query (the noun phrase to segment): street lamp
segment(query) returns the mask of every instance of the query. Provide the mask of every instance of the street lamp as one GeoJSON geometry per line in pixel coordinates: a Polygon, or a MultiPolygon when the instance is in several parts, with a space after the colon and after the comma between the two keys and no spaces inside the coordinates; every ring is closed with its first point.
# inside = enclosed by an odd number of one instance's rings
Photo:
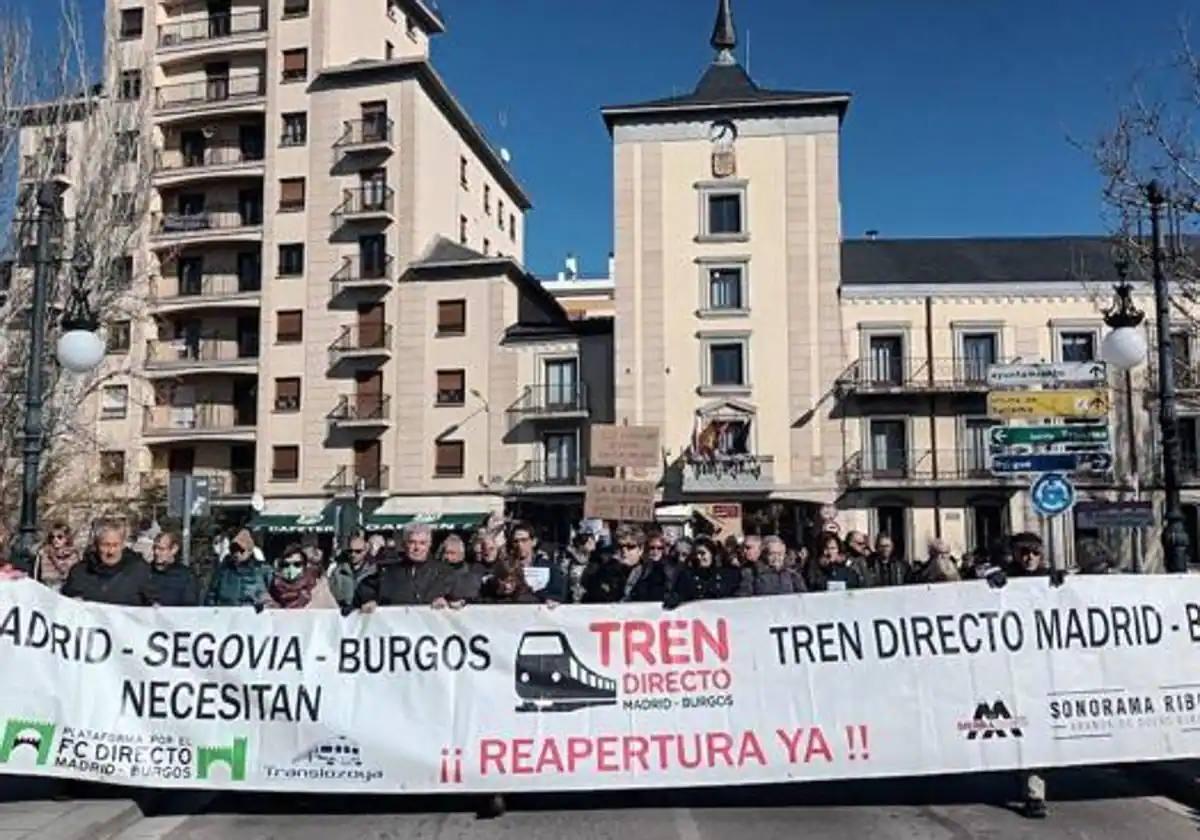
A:
{"type": "MultiPolygon", "coordinates": [[[[30,344],[25,389],[25,410],[21,517],[17,556],[19,562],[30,572],[34,568],[39,525],[38,504],[40,463],[44,445],[43,422],[44,361],[46,338],[46,313],[50,288],[56,271],[57,255],[52,251],[55,225],[59,220],[59,190],[54,184],[42,184],[37,195],[36,257],[30,314],[30,344]]],[[[90,256],[81,251],[73,266],[75,276],[71,285],[71,298],[61,323],[64,332],[56,347],[58,361],[65,368],[76,373],[84,373],[95,368],[103,358],[104,346],[96,332],[97,322],[88,305],[86,279],[91,267],[90,256]]]]}
{"type": "MultiPolygon", "coordinates": [[[[1152,274],[1154,286],[1157,343],[1159,414],[1162,446],[1162,467],[1165,501],[1164,527],[1162,536],[1165,564],[1169,572],[1187,572],[1189,563],[1189,539],[1184,527],[1181,507],[1179,474],[1181,457],[1176,408],[1174,347],[1171,340],[1168,280],[1164,268],[1164,245],[1161,218],[1167,199],[1157,181],[1151,181],[1144,190],[1150,210],[1152,242],[1152,274]]],[[[1102,357],[1117,368],[1128,371],[1143,363],[1148,347],[1140,326],[1145,316],[1132,304],[1131,289],[1125,278],[1129,265],[1122,260],[1117,266],[1121,281],[1116,285],[1114,305],[1105,312],[1105,322],[1113,328],[1102,344],[1102,357]]]]}

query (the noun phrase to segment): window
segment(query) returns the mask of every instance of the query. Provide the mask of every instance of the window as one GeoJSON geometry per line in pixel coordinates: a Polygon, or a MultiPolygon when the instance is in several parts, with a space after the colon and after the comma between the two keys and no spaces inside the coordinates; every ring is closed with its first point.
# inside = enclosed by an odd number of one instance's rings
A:
{"type": "Polygon", "coordinates": [[[414,20],[411,16],[405,16],[405,27],[407,36],[413,41],[417,41],[418,37],[416,24],[414,20]]]}
{"type": "Polygon", "coordinates": [[[451,301],[438,301],[438,313],[437,334],[441,336],[452,335],[464,335],[466,330],[466,300],[453,300],[451,301]]]}
{"type": "Polygon", "coordinates": [[[121,10],[120,19],[120,38],[129,40],[141,38],[143,34],[144,20],[144,14],[143,9],[139,8],[121,10]]]}
{"type": "Polygon", "coordinates": [[[128,320],[112,321],[108,326],[106,344],[108,352],[114,354],[129,353],[131,341],[131,322],[128,320]]]}
{"type": "Polygon", "coordinates": [[[907,445],[907,427],[905,421],[900,419],[871,419],[869,427],[869,447],[866,465],[875,477],[897,477],[906,475],[909,455],[907,445]]]}
{"type": "Polygon", "coordinates": [[[459,236],[461,245],[467,245],[468,241],[468,230],[469,220],[465,215],[460,217],[460,231],[459,236]]]}
{"type": "Polygon", "coordinates": [[[278,266],[277,273],[279,277],[303,276],[305,265],[305,246],[301,243],[280,244],[278,251],[278,266]]]}
{"type": "Polygon", "coordinates": [[[502,232],[505,228],[505,218],[506,212],[504,199],[499,199],[497,206],[498,227],[502,232]]]}
{"type": "Polygon", "coordinates": [[[285,50],[283,53],[282,82],[288,82],[306,81],[308,69],[308,50],[302,49],[285,50]]]}
{"type": "Polygon", "coordinates": [[[132,224],[136,222],[138,212],[136,196],[132,193],[124,192],[113,195],[113,218],[120,224],[132,224]]]}
{"type": "Polygon", "coordinates": [[[989,477],[990,429],[1001,424],[997,421],[989,418],[970,417],[964,419],[963,432],[965,437],[960,455],[960,465],[966,477],[989,477]]]}
{"type": "Polygon", "coordinates": [[[546,360],[544,365],[545,377],[545,405],[548,410],[571,411],[581,408],[579,401],[580,393],[578,371],[578,362],[575,358],[546,360]]]}
{"type": "Polygon", "coordinates": [[[468,159],[464,156],[460,156],[460,184],[464,189],[469,187],[468,172],[468,159]]]}
{"type": "Polygon", "coordinates": [[[517,234],[515,214],[510,214],[509,219],[509,227],[510,239],[515,242],[517,234]]]}
{"type": "Polygon", "coordinates": [[[139,156],[140,133],[135,130],[121,132],[118,136],[116,154],[118,163],[137,163],[139,156]]]}
{"type": "Polygon", "coordinates": [[[306,16],[309,12],[309,0],[284,0],[283,9],[283,17],[288,18],[301,17],[306,16]]]}
{"type": "Polygon", "coordinates": [[[388,61],[394,59],[395,55],[395,44],[390,40],[385,40],[385,57],[388,61]]]}
{"type": "Polygon", "coordinates": [[[306,186],[304,178],[288,178],[280,180],[280,194],[279,211],[284,212],[295,212],[302,211],[305,206],[305,198],[306,186]]]}
{"type": "Polygon", "coordinates": [[[870,335],[868,343],[868,360],[866,373],[866,384],[878,386],[901,386],[904,381],[903,337],[899,335],[870,335]]]}
{"type": "Polygon", "coordinates": [[[281,145],[287,147],[304,146],[307,141],[307,115],[304,111],[282,114],[282,128],[281,145]]]}
{"type": "Polygon", "coordinates": [[[745,276],[744,268],[739,266],[723,266],[708,268],[706,296],[703,309],[707,311],[740,311],[746,309],[744,282],[745,276]]]}
{"type": "Polygon", "coordinates": [[[577,438],[574,432],[546,434],[543,440],[545,473],[544,478],[549,485],[573,485],[581,483],[577,475],[578,469],[577,438]]]}
{"type": "Polygon", "coordinates": [[[125,452],[110,450],[100,452],[100,480],[102,484],[111,485],[125,484],[125,452]]]}
{"type": "Polygon", "coordinates": [[[273,457],[272,466],[272,481],[297,481],[299,477],[299,446],[274,446],[272,452],[273,457]]]}
{"type": "Polygon", "coordinates": [[[1061,362],[1090,362],[1096,360],[1096,336],[1095,331],[1086,331],[1064,332],[1060,333],[1060,340],[1061,362]]]}
{"type": "Polygon", "coordinates": [[[483,208],[486,215],[491,215],[492,210],[491,193],[491,186],[485,183],[483,191],[483,208]]]}
{"type": "Polygon", "coordinates": [[[360,107],[362,123],[362,142],[367,143],[387,142],[390,138],[389,133],[388,107],[386,101],[364,102],[360,107]]]}
{"type": "Polygon", "coordinates": [[[745,232],[744,192],[740,190],[733,191],[727,190],[706,189],[701,192],[703,203],[701,237],[727,238],[744,236],[745,232]]]}
{"type": "MultiPolygon", "coordinates": [[[[985,550],[991,550],[1005,537],[1009,535],[1009,510],[1006,501],[998,500],[981,500],[969,504],[967,519],[969,544],[985,550]]],[[[1079,528],[1075,535],[1079,537],[1079,528]]]]}
{"type": "Polygon", "coordinates": [[[490,255],[491,245],[490,239],[485,237],[482,242],[482,253],[485,257],[490,255]]]}
{"type": "Polygon", "coordinates": [[[277,313],[277,331],[276,342],[281,343],[300,343],[303,339],[303,310],[284,310],[277,313]]]}
{"type": "Polygon", "coordinates": [[[709,344],[709,385],[721,387],[746,385],[745,364],[745,343],[741,341],[726,342],[718,341],[709,344]]]}
{"type": "Polygon", "coordinates": [[[101,419],[109,420],[114,419],[125,419],[127,415],[129,395],[128,387],[124,385],[104,386],[101,396],[101,419]]]}
{"type": "Polygon", "coordinates": [[[462,477],[464,473],[465,451],[465,443],[461,441],[437,441],[436,446],[435,477],[441,478],[462,477]]]}
{"type": "Polygon", "coordinates": [[[133,283],[134,261],[132,256],[128,256],[117,258],[112,261],[108,278],[108,286],[112,289],[129,289],[133,283]]]}
{"type": "Polygon", "coordinates": [[[966,383],[984,383],[987,379],[988,369],[998,361],[998,336],[994,333],[969,333],[962,336],[962,359],[959,372],[959,378],[966,383]]]}
{"type": "Polygon", "coordinates": [[[121,72],[120,83],[120,99],[127,101],[140,100],[142,93],[142,75],[140,70],[130,70],[121,72]]]}
{"type": "Polygon", "coordinates": [[[457,370],[438,370],[437,375],[437,384],[436,405],[441,406],[462,406],[465,402],[465,370],[459,369],[457,370]]]}
{"type": "Polygon", "coordinates": [[[275,412],[295,412],[300,410],[301,404],[301,378],[276,378],[275,383],[275,412]]]}

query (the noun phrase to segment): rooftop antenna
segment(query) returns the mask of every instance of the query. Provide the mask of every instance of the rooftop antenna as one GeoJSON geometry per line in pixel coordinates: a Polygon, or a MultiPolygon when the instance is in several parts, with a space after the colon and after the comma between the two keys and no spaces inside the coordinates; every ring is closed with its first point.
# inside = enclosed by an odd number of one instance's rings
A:
{"type": "Polygon", "coordinates": [[[745,37],[745,68],[747,75],[752,75],[751,54],[751,30],[747,27],[745,37]]]}

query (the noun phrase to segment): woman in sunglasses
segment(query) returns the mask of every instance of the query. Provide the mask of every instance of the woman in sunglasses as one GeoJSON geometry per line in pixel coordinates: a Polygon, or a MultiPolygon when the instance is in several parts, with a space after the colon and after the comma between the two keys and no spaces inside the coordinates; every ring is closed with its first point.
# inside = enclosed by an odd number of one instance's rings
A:
{"type": "Polygon", "coordinates": [[[59,590],[71,569],[80,559],[80,554],[74,544],[73,536],[69,528],[63,523],[55,523],[48,532],[46,540],[38,554],[38,569],[35,576],[50,589],[59,590]]]}
{"type": "Polygon", "coordinates": [[[290,544],[276,563],[275,573],[268,588],[268,607],[278,609],[336,609],[338,605],[330,588],[328,580],[320,568],[311,561],[308,555],[299,544],[290,544]]]}

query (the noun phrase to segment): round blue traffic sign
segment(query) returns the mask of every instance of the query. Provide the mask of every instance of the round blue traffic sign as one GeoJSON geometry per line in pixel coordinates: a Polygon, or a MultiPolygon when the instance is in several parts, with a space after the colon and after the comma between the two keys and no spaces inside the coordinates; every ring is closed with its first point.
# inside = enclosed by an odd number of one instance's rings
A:
{"type": "Polygon", "coordinates": [[[1033,484],[1030,491],[1032,503],[1035,511],[1042,516],[1051,517],[1063,514],[1072,508],[1076,500],[1076,492],[1074,487],[1065,476],[1057,473],[1047,473],[1039,477],[1033,484]]]}

